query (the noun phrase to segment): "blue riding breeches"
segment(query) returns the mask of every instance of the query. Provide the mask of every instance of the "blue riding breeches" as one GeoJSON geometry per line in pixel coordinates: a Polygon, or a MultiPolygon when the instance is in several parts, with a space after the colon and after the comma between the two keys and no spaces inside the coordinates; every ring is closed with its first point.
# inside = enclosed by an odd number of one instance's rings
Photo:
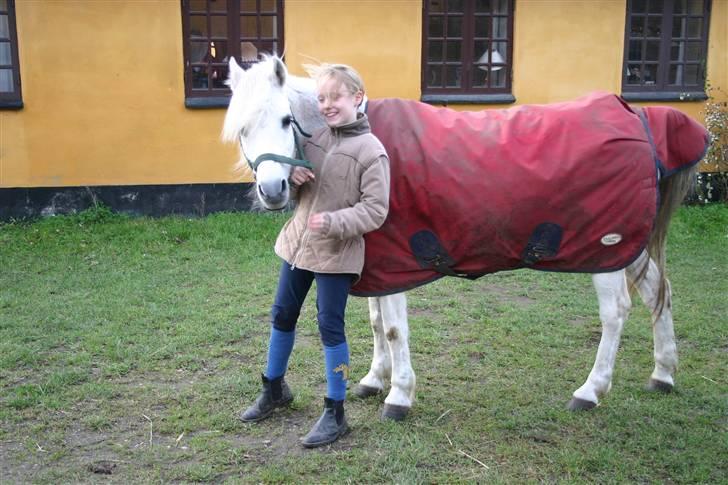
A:
{"type": "Polygon", "coordinates": [[[345,331],[345,310],[350,289],[355,276],[350,274],[317,273],[298,268],[293,268],[284,260],[280,272],[278,286],[271,312],[272,326],[277,330],[284,332],[294,332],[304,300],[314,280],[317,286],[317,319],[322,343],[326,346],[335,346],[346,342],[345,331]]]}

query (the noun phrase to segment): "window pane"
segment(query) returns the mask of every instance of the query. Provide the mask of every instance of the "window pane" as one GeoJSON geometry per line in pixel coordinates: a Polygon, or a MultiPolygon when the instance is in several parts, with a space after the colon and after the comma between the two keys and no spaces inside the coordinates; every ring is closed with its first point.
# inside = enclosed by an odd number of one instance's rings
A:
{"type": "Polygon", "coordinates": [[[683,81],[683,65],[679,64],[674,64],[670,66],[669,77],[669,84],[677,85],[681,85],[683,81]]]}
{"type": "Polygon", "coordinates": [[[190,10],[193,11],[206,11],[207,7],[207,3],[206,0],[190,0],[190,10]]]}
{"type": "Polygon", "coordinates": [[[646,44],[645,56],[645,60],[651,61],[655,61],[659,60],[659,53],[660,41],[647,41],[646,44]]]}
{"type": "Polygon", "coordinates": [[[687,21],[687,36],[693,38],[700,38],[702,34],[702,18],[689,18],[687,21]]]}
{"type": "Polygon", "coordinates": [[[640,37],[644,35],[644,28],[645,16],[632,16],[630,23],[630,35],[634,37],[640,37]]]}
{"type": "Polygon", "coordinates": [[[632,3],[632,12],[637,13],[645,13],[646,11],[646,0],[633,0],[632,3]]]}
{"type": "Polygon", "coordinates": [[[11,45],[7,42],[0,42],[0,65],[12,65],[11,50],[11,45]]]}
{"type": "Polygon", "coordinates": [[[461,66],[446,66],[446,87],[460,87],[461,83],[461,66]]]}
{"type": "Polygon", "coordinates": [[[7,0],[0,0],[0,10],[7,11],[8,9],[8,7],[7,0]]]}
{"type": "Polygon", "coordinates": [[[648,7],[648,13],[652,13],[659,14],[663,13],[664,1],[665,0],[649,0],[648,7]]]}
{"type": "Polygon", "coordinates": [[[484,40],[476,40],[473,44],[474,50],[473,54],[476,63],[488,63],[488,41],[484,40]]]}
{"type": "Polygon", "coordinates": [[[492,61],[494,64],[503,63],[508,63],[507,55],[508,51],[506,42],[494,42],[493,45],[492,61]]]}
{"type": "Polygon", "coordinates": [[[490,67],[486,66],[474,66],[472,74],[472,86],[477,88],[480,87],[488,87],[488,80],[490,67]]]}
{"type": "Polygon", "coordinates": [[[225,89],[226,87],[224,83],[228,76],[228,66],[218,66],[213,68],[211,72],[212,84],[212,89],[225,89]]]}
{"type": "Polygon", "coordinates": [[[506,87],[506,70],[502,68],[496,68],[491,69],[490,75],[491,79],[491,87],[503,88],[506,87]]]}
{"type": "Polygon", "coordinates": [[[507,15],[509,13],[508,10],[508,0],[494,0],[493,7],[494,7],[493,12],[495,14],[507,15]]]}
{"type": "Polygon", "coordinates": [[[227,0],[210,0],[209,4],[210,6],[210,11],[213,12],[226,12],[227,10],[227,0]]]}
{"type": "Polygon", "coordinates": [[[654,85],[657,79],[657,67],[656,63],[651,65],[643,65],[642,71],[643,83],[646,85],[654,85]]]}
{"type": "Polygon", "coordinates": [[[190,62],[197,63],[206,62],[206,56],[208,53],[208,45],[207,41],[203,42],[190,42],[190,62]]]}
{"type": "Polygon", "coordinates": [[[686,12],[686,0],[674,0],[674,3],[673,12],[677,14],[685,14],[686,12]]]}
{"type": "Polygon", "coordinates": [[[642,46],[643,42],[638,40],[631,40],[629,43],[629,49],[628,60],[633,61],[638,61],[642,59],[642,46]]]}
{"type": "Polygon", "coordinates": [[[275,13],[277,10],[277,5],[276,0],[261,0],[261,12],[270,13],[275,13]]]}
{"type": "Polygon", "coordinates": [[[462,30],[463,16],[448,16],[447,21],[447,37],[451,38],[456,37],[462,37],[462,30]]]}
{"type": "Polygon", "coordinates": [[[276,17],[272,16],[261,16],[261,37],[266,37],[271,38],[277,36],[277,21],[276,17]]]}
{"type": "Polygon", "coordinates": [[[491,11],[491,0],[476,0],[475,5],[475,12],[478,13],[490,13],[491,11]]]}
{"type": "Polygon", "coordinates": [[[703,11],[703,0],[688,0],[688,13],[692,15],[702,15],[703,11]]]}
{"type": "Polygon", "coordinates": [[[459,13],[463,12],[463,4],[462,0],[448,0],[447,3],[447,11],[450,12],[459,13]]]}
{"type": "Polygon", "coordinates": [[[13,71],[10,69],[0,69],[0,92],[5,93],[10,93],[14,92],[13,83],[13,71]]]}
{"type": "Polygon", "coordinates": [[[254,44],[248,41],[240,42],[240,57],[242,61],[253,62],[258,59],[258,50],[254,44]]]}
{"type": "Polygon", "coordinates": [[[257,11],[256,0],[240,0],[240,13],[257,13],[257,11]]]}
{"type": "Polygon", "coordinates": [[[259,49],[260,52],[271,54],[275,53],[279,53],[278,48],[278,43],[274,41],[260,41],[258,44],[260,48],[259,49]]]}
{"type": "Polygon", "coordinates": [[[428,87],[443,87],[442,70],[439,65],[431,65],[427,67],[426,78],[426,82],[428,87]]]}
{"type": "Polygon", "coordinates": [[[428,12],[441,13],[445,11],[444,6],[444,0],[429,0],[428,8],[428,12]]]}
{"type": "Polygon", "coordinates": [[[4,15],[0,15],[0,38],[8,39],[9,37],[9,32],[8,15],[6,14],[2,14],[4,15]]]}
{"type": "Polygon", "coordinates": [[[228,55],[228,46],[226,41],[211,41],[210,44],[209,56],[211,62],[222,62],[228,55]]]}
{"type": "Polygon", "coordinates": [[[461,53],[462,49],[461,48],[462,44],[460,40],[456,41],[446,41],[446,61],[452,62],[456,62],[461,61],[461,53]]]}
{"type": "Polygon", "coordinates": [[[190,31],[191,37],[208,37],[207,24],[207,16],[190,16],[190,31]]]}
{"type": "Polygon", "coordinates": [[[431,16],[429,19],[428,37],[444,37],[444,25],[442,16],[431,16]]]}
{"type": "Polygon", "coordinates": [[[192,66],[192,89],[195,90],[200,89],[204,90],[208,89],[209,83],[207,72],[207,67],[197,66],[192,66]]]}
{"type": "Polygon", "coordinates": [[[671,44],[671,50],[670,59],[673,61],[684,61],[685,43],[683,42],[673,41],[671,44]]]}
{"type": "Polygon", "coordinates": [[[491,23],[491,18],[489,17],[480,16],[475,18],[475,37],[489,37],[489,27],[491,23]]]}
{"type": "Polygon", "coordinates": [[[661,32],[662,16],[649,16],[647,19],[647,28],[646,32],[648,37],[661,37],[661,32]]]}
{"type": "Polygon", "coordinates": [[[684,84],[689,85],[694,85],[698,84],[699,80],[699,65],[685,65],[685,71],[684,84]]]}
{"type": "Polygon", "coordinates": [[[210,16],[211,30],[211,36],[216,37],[227,37],[228,32],[227,23],[227,16],[210,16]]]}
{"type": "Polygon", "coordinates": [[[686,57],[685,55],[686,60],[691,61],[700,61],[702,58],[702,43],[698,42],[689,42],[687,44],[686,57]]]}
{"type": "Polygon", "coordinates": [[[240,16],[240,33],[241,37],[258,37],[257,26],[257,16],[240,16]]]}
{"type": "Polygon", "coordinates": [[[685,37],[686,25],[686,17],[674,17],[673,20],[672,38],[678,38],[685,37]]]}
{"type": "Polygon", "coordinates": [[[430,41],[428,48],[428,56],[427,60],[431,62],[441,62],[443,59],[443,47],[444,43],[441,41],[430,41]]]}
{"type": "Polygon", "coordinates": [[[507,38],[507,34],[508,18],[506,17],[493,17],[493,37],[501,39],[507,38]]]}
{"type": "Polygon", "coordinates": [[[628,71],[629,73],[627,79],[627,83],[633,85],[640,85],[642,81],[642,71],[640,65],[628,65],[628,71]]]}

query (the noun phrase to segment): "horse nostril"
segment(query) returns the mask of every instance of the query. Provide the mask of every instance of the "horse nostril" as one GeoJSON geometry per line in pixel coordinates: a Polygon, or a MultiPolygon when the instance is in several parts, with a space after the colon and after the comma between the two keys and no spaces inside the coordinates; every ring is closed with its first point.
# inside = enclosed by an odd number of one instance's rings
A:
{"type": "Polygon", "coordinates": [[[257,185],[258,190],[259,194],[263,197],[266,195],[261,185],[257,185]]]}
{"type": "Polygon", "coordinates": [[[286,191],[287,187],[287,181],[288,180],[285,179],[281,180],[281,193],[283,193],[286,191]]]}

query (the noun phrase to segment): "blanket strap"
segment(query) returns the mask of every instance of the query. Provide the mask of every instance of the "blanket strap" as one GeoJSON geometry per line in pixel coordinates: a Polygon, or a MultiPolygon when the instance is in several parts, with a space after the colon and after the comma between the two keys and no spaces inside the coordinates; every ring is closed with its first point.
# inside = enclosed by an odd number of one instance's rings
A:
{"type": "Polygon", "coordinates": [[[409,240],[410,248],[416,260],[420,266],[425,269],[432,269],[444,275],[471,279],[475,279],[483,275],[477,274],[458,273],[453,268],[455,262],[440,242],[437,236],[432,231],[426,230],[422,230],[413,234],[409,240]]]}

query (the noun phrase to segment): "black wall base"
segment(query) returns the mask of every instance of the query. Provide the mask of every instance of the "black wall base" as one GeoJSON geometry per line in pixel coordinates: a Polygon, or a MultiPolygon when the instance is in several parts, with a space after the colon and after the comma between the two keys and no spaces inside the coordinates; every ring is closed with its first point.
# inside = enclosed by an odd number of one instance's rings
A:
{"type": "Polygon", "coordinates": [[[202,184],[76,187],[42,188],[0,188],[0,221],[7,221],[65,214],[71,214],[82,211],[97,204],[103,204],[115,212],[133,215],[155,216],[176,215],[200,217],[211,213],[223,211],[247,211],[251,209],[251,200],[248,193],[253,184],[249,183],[237,184],[202,184]]]}

